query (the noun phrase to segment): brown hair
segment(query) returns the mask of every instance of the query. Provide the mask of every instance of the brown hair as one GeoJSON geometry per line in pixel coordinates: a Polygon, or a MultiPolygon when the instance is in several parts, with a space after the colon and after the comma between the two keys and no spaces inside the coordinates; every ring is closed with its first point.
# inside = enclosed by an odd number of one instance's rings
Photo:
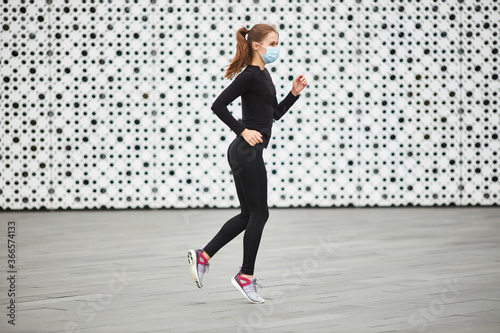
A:
{"type": "Polygon", "coordinates": [[[229,79],[237,75],[243,67],[245,67],[251,63],[253,55],[252,47],[251,46],[253,42],[261,42],[265,38],[268,33],[273,32],[279,33],[273,25],[260,23],[255,25],[248,31],[246,27],[241,27],[236,34],[237,45],[236,46],[236,53],[230,64],[224,67],[228,67],[224,76],[225,78],[229,79]]]}

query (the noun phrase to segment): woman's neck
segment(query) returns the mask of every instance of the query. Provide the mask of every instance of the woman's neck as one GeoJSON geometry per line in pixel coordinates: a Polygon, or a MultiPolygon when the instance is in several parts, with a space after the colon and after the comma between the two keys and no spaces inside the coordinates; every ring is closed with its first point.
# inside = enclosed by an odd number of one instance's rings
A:
{"type": "Polygon", "coordinates": [[[254,57],[253,57],[251,62],[250,65],[252,65],[260,67],[261,70],[264,70],[265,64],[261,57],[260,58],[260,54],[257,53],[257,57],[254,53],[254,57]]]}

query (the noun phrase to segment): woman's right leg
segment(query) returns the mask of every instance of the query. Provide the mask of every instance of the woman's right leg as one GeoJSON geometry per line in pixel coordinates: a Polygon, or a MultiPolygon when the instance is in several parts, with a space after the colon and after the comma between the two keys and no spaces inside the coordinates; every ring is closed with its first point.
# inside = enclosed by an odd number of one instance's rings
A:
{"type": "Polygon", "coordinates": [[[245,144],[248,145],[242,137],[237,136],[229,146],[227,152],[227,159],[232,172],[238,198],[240,203],[241,211],[240,213],[228,220],[210,242],[205,246],[204,251],[210,258],[220,250],[224,246],[246,229],[250,217],[250,213],[246,201],[241,181],[241,173],[243,170],[241,163],[246,161],[241,159],[242,155],[252,154],[252,150],[244,151],[245,144]]]}
{"type": "Polygon", "coordinates": [[[227,221],[220,230],[208,244],[202,249],[188,251],[188,261],[190,265],[191,275],[198,288],[202,288],[202,283],[203,277],[209,266],[208,260],[225,245],[246,229],[250,217],[250,213],[247,206],[241,181],[241,174],[242,170],[241,163],[246,163],[248,159],[240,160],[241,148],[249,144],[241,137],[237,138],[229,145],[227,155],[228,161],[232,171],[235,183],[237,194],[240,202],[241,212],[227,221]],[[241,140],[245,141],[242,144],[241,140]]]}
{"type": "Polygon", "coordinates": [[[205,247],[205,251],[210,257],[231,240],[245,230],[243,241],[243,260],[241,272],[244,276],[249,277],[253,276],[255,263],[264,227],[269,216],[269,210],[267,204],[267,178],[265,164],[263,158],[263,147],[261,144],[253,147],[246,142],[243,137],[238,136],[231,144],[228,150],[228,160],[231,166],[239,199],[241,204],[241,213],[230,219],[221,229],[211,242],[205,247]]]}

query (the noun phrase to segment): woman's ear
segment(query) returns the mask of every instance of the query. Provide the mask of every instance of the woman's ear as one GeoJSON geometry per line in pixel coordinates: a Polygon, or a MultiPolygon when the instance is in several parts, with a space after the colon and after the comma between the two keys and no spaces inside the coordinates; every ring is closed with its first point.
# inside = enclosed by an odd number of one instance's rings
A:
{"type": "Polygon", "coordinates": [[[255,51],[259,51],[259,50],[261,47],[258,42],[252,42],[252,49],[255,51]]]}

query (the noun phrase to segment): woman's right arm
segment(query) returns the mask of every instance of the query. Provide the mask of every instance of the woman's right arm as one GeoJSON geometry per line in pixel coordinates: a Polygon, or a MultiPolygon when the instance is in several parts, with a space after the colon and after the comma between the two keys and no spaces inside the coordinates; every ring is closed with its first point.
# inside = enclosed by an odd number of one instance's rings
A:
{"type": "Polygon", "coordinates": [[[223,91],[220,94],[213,103],[211,110],[237,135],[241,134],[246,129],[244,125],[235,119],[228,109],[227,106],[232,102],[251,88],[255,81],[255,76],[253,72],[248,71],[244,71],[237,75],[231,84],[223,91]]]}

